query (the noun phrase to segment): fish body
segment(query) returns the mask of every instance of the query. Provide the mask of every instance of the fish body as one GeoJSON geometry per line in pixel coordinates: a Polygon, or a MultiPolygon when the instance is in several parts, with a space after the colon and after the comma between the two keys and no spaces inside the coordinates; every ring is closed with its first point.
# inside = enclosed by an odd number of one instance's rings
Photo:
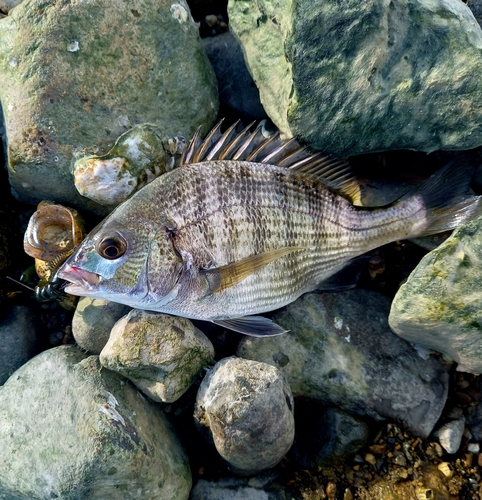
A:
{"type": "Polygon", "coordinates": [[[263,335],[282,333],[282,329],[257,315],[287,305],[303,294],[316,289],[353,259],[381,245],[397,240],[447,229],[479,212],[480,197],[459,197],[460,174],[451,185],[457,199],[450,204],[445,180],[459,170],[451,165],[417,192],[385,207],[373,209],[354,206],[343,191],[347,188],[346,165],[335,161],[304,156],[291,168],[261,162],[221,158],[217,152],[212,158],[184,165],[154,180],[121,205],[95,228],[63,266],[57,275],[73,283],[65,289],[69,293],[107,299],[140,308],[196,319],[212,321],[246,334],[263,335]]]}

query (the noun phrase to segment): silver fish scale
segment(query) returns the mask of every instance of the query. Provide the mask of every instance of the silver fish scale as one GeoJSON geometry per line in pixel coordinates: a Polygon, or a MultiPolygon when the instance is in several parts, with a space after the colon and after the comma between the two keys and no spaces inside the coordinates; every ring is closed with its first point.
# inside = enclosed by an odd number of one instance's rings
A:
{"type": "Polygon", "coordinates": [[[182,167],[157,179],[141,191],[143,200],[159,200],[156,210],[175,222],[180,241],[192,255],[194,264],[200,268],[214,268],[238,261],[246,257],[287,247],[300,247],[304,249],[281,257],[234,286],[201,299],[182,292],[164,311],[196,318],[218,319],[255,314],[280,307],[293,301],[303,293],[315,289],[324,280],[342,268],[347,261],[385,243],[408,236],[413,225],[414,214],[423,214],[423,204],[408,204],[392,209],[366,211],[355,207],[317,181],[286,169],[263,164],[225,160],[205,162],[182,167]]]}

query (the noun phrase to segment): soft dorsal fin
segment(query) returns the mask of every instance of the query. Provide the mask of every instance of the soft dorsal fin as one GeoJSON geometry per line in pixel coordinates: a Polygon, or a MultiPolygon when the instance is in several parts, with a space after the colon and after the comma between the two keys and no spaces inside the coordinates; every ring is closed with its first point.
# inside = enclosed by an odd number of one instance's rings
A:
{"type": "Polygon", "coordinates": [[[199,272],[205,277],[208,284],[208,288],[206,295],[218,293],[239,283],[255,272],[261,269],[275,260],[290,253],[305,249],[301,247],[285,247],[280,249],[250,256],[229,264],[217,268],[207,269],[203,269],[199,272]]]}

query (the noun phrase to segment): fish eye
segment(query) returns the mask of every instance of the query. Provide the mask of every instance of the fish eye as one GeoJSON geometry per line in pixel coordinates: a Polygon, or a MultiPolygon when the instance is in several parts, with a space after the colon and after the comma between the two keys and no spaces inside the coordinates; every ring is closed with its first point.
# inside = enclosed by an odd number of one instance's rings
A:
{"type": "Polygon", "coordinates": [[[119,258],[125,254],[127,248],[127,244],[125,240],[119,236],[115,235],[117,236],[104,238],[96,247],[97,253],[103,257],[109,260],[113,260],[119,258]]]}

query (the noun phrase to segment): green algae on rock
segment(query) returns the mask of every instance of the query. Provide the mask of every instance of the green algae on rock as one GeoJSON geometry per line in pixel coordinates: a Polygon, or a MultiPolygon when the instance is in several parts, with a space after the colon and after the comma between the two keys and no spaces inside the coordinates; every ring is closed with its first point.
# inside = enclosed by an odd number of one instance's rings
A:
{"type": "Polygon", "coordinates": [[[478,76],[482,69],[482,32],[471,12],[463,2],[422,0],[378,1],[325,1],[321,2],[282,0],[233,0],[229,5],[230,27],[241,41],[248,66],[258,87],[265,110],[280,130],[288,136],[297,136],[314,147],[334,154],[345,155],[394,149],[414,149],[424,151],[443,149],[469,149],[482,144],[482,83],[478,76]]]}
{"type": "Polygon", "coordinates": [[[482,217],[465,224],[457,229],[450,238],[424,257],[405,283],[401,286],[392,303],[389,319],[390,327],[403,339],[442,353],[448,358],[457,362],[460,370],[478,374],[482,373],[482,268],[481,264],[482,246],[482,217]]]}
{"type": "Polygon", "coordinates": [[[198,375],[214,358],[214,349],[208,338],[187,319],[135,309],[114,325],[107,343],[100,354],[100,360],[103,366],[127,377],[154,401],[174,402],[186,392],[193,383],[198,375]]]}
{"type": "Polygon", "coordinates": [[[120,500],[143,499],[160,499],[187,500],[191,485],[191,476],[188,460],[173,429],[160,409],[146,400],[124,379],[117,374],[102,369],[97,356],[88,356],[73,346],[64,346],[42,352],[14,373],[0,390],[0,447],[2,454],[0,465],[0,499],[26,498],[33,499],[60,498],[64,500],[97,499],[115,498],[120,500]]]}
{"type": "Polygon", "coordinates": [[[158,126],[166,137],[191,136],[200,124],[207,130],[216,118],[218,104],[216,80],[199,37],[198,28],[191,18],[187,4],[182,0],[175,4],[168,1],[135,0],[127,4],[106,0],[43,2],[39,0],[25,0],[0,21],[0,73],[2,77],[0,99],[4,114],[7,140],[8,169],[12,186],[20,200],[32,203],[48,198],[80,206],[97,207],[80,196],[74,187],[71,165],[77,157],[108,152],[118,137],[134,125],[148,123],[158,126]]]}

